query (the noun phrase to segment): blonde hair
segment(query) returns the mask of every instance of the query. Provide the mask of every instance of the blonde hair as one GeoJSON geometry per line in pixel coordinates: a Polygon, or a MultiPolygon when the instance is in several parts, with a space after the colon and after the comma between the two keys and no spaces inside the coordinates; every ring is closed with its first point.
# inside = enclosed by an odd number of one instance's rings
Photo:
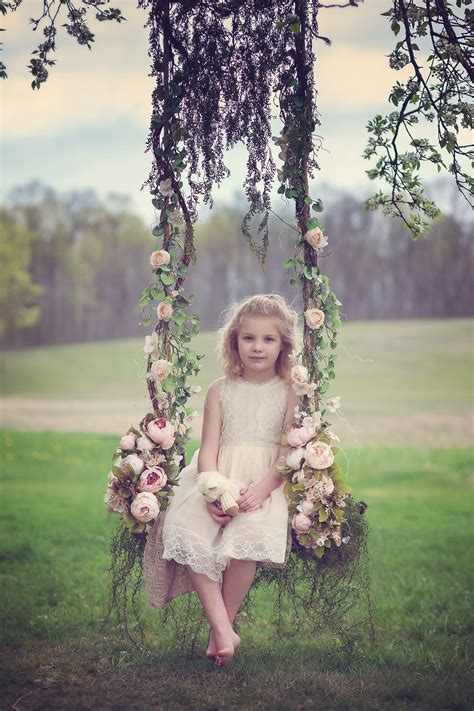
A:
{"type": "Polygon", "coordinates": [[[283,297],[277,294],[258,294],[246,298],[232,305],[225,313],[225,323],[218,331],[218,340],[216,349],[220,365],[225,375],[233,379],[237,378],[242,374],[243,368],[238,351],[238,335],[244,316],[268,316],[277,318],[278,329],[282,339],[282,348],[275,364],[275,370],[277,375],[286,380],[289,378],[290,369],[294,365],[293,358],[293,353],[298,346],[296,330],[298,319],[298,313],[287,304],[283,297]]]}

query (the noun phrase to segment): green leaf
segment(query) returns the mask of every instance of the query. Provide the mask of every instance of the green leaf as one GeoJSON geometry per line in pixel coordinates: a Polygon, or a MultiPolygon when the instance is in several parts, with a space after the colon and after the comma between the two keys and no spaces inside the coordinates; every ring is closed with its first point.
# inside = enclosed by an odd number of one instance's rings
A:
{"type": "Polygon", "coordinates": [[[284,268],[287,269],[294,267],[295,263],[294,259],[288,258],[290,259],[285,260],[284,264],[284,268]]]}
{"type": "Polygon", "coordinates": [[[170,376],[169,376],[161,383],[162,387],[162,388],[166,393],[170,393],[174,392],[175,388],[174,379],[170,376]]]}
{"type": "Polygon", "coordinates": [[[167,273],[162,272],[161,274],[160,272],[160,278],[163,284],[168,286],[174,283],[174,277],[171,275],[167,273]]]}
{"type": "Polygon", "coordinates": [[[319,513],[319,521],[322,522],[326,521],[328,518],[328,513],[323,509],[321,509],[319,513]]]}
{"type": "Polygon", "coordinates": [[[157,289],[156,287],[152,287],[150,290],[151,296],[155,299],[161,301],[165,299],[166,295],[164,291],[162,290],[157,289]]]}
{"type": "Polygon", "coordinates": [[[292,23],[290,26],[290,28],[293,33],[293,34],[297,35],[300,33],[301,29],[301,27],[299,23],[292,23]]]}
{"type": "Polygon", "coordinates": [[[309,219],[307,225],[307,229],[310,230],[315,229],[317,226],[318,228],[319,223],[318,219],[314,217],[313,217],[309,219]]]}
{"type": "Polygon", "coordinates": [[[158,237],[164,234],[164,228],[162,224],[155,226],[152,233],[153,235],[158,237]]]}
{"type": "Polygon", "coordinates": [[[324,208],[324,207],[323,203],[321,199],[317,199],[319,200],[314,201],[312,207],[313,210],[318,213],[323,212],[324,208]]]}
{"type": "Polygon", "coordinates": [[[395,36],[398,35],[398,34],[400,30],[400,25],[398,22],[394,21],[391,24],[391,29],[395,36]]]}

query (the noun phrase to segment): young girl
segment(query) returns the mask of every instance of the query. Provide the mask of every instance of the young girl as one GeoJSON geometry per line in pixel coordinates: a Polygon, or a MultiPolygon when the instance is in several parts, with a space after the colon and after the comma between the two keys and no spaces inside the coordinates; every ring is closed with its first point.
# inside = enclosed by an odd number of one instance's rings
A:
{"type": "Polygon", "coordinates": [[[234,305],[225,325],[219,331],[218,355],[225,375],[210,384],[205,401],[201,445],[180,475],[180,482],[164,516],[159,516],[148,536],[144,557],[144,567],[149,607],[161,607],[177,595],[194,589],[202,604],[211,629],[206,655],[219,666],[228,662],[240,644],[240,638],[233,630],[233,622],[254,578],[257,563],[266,567],[282,567],[288,558],[291,542],[291,533],[288,528],[288,510],[281,476],[276,468],[277,459],[288,452],[284,435],[285,427],[293,417],[298,398],[291,387],[289,375],[296,345],[297,314],[278,294],[252,296],[234,305]],[[225,515],[218,503],[209,504],[197,488],[197,473],[214,470],[241,483],[238,514],[233,517],[225,515]]]}

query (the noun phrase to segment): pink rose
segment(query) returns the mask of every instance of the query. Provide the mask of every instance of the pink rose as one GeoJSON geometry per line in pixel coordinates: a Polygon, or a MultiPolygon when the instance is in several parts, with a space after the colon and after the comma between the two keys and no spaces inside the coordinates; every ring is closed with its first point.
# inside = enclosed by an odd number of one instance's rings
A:
{"type": "Polygon", "coordinates": [[[161,359],[154,362],[151,368],[151,372],[156,380],[164,381],[170,373],[172,369],[172,363],[164,359],[161,359]]]}
{"type": "Polygon", "coordinates": [[[159,250],[153,252],[150,256],[150,263],[154,270],[155,269],[164,265],[169,265],[171,258],[170,253],[165,250],[159,250]]]}
{"type": "Polygon", "coordinates": [[[325,469],[332,465],[334,459],[334,455],[329,445],[321,441],[309,442],[306,446],[306,461],[308,465],[314,469],[325,469]]]}
{"type": "Polygon", "coordinates": [[[162,468],[157,466],[155,466],[145,470],[141,475],[139,487],[141,491],[148,491],[146,492],[154,493],[162,489],[167,484],[167,478],[166,474],[162,468]]]}
{"type": "Polygon", "coordinates": [[[325,236],[320,228],[317,227],[305,233],[304,238],[314,249],[318,249],[320,250],[327,246],[328,242],[327,236],[325,236]]]}
{"type": "Polygon", "coordinates": [[[120,442],[120,448],[124,451],[130,451],[134,449],[136,444],[136,439],[135,435],[131,434],[129,434],[121,437],[120,442]]]}
{"type": "Polygon", "coordinates": [[[305,444],[314,437],[315,432],[313,428],[302,426],[294,425],[289,431],[287,435],[287,440],[289,445],[293,447],[297,448],[305,444]]]}
{"type": "Polygon", "coordinates": [[[146,437],[142,436],[137,441],[137,449],[142,452],[151,452],[154,448],[154,443],[146,437]]]}
{"type": "Polygon", "coordinates": [[[313,524],[312,519],[303,513],[300,513],[293,516],[292,527],[299,533],[307,533],[311,528],[313,524]]]}
{"type": "Polygon", "coordinates": [[[173,311],[171,304],[165,301],[163,301],[158,305],[157,310],[157,316],[159,320],[170,321],[173,311]]]}
{"type": "Polygon", "coordinates": [[[159,503],[156,496],[152,493],[148,492],[141,492],[136,496],[131,505],[131,513],[139,522],[147,522],[155,518],[159,512],[159,503]]]}
{"type": "Polygon", "coordinates": [[[310,329],[314,329],[319,328],[323,325],[325,318],[324,312],[322,310],[315,308],[311,308],[306,310],[304,314],[305,318],[307,324],[310,329]]]}
{"type": "Polygon", "coordinates": [[[148,423],[147,428],[147,435],[157,444],[161,445],[162,449],[168,449],[173,446],[175,430],[174,426],[164,418],[159,418],[148,423]]]}

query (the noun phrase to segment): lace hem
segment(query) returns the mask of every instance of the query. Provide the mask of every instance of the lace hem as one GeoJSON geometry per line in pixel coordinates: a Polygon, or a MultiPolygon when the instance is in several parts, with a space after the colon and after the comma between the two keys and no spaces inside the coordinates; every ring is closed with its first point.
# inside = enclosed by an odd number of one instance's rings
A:
{"type": "Polygon", "coordinates": [[[250,539],[247,531],[238,532],[233,531],[231,536],[223,539],[217,551],[217,564],[226,565],[229,558],[244,559],[254,560],[258,562],[284,563],[287,545],[287,533],[285,529],[283,536],[281,530],[265,527],[252,529],[252,539],[250,539]]]}
{"type": "Polygon", "coordinates": [[[227,565],[222,566],[216,562],[216,551],[211,549],[207,541],[188,529],[184,529],[174,525],[168,525],[163,535],[164,547],[162,558],[166,560],[174,560],[183,565],[189,565],[195,572],[204,574],[211,579],[222,583],[222,571],[227,565]]]}

